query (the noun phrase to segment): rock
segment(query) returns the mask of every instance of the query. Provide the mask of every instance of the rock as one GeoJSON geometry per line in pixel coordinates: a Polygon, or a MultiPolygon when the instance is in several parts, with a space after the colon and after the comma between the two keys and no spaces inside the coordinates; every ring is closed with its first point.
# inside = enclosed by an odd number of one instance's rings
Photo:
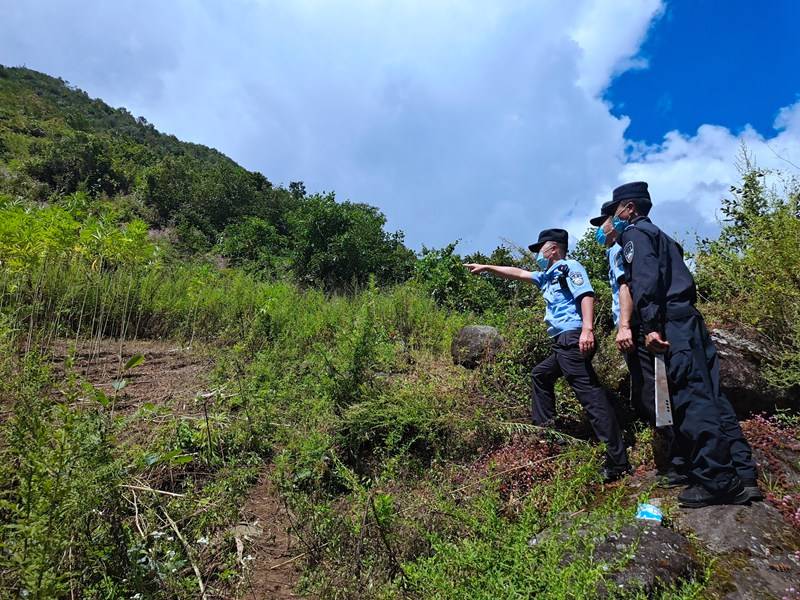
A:
{"type": "Polygon", "coordinates": [[[724,505],[678,511],[674,518],[679,529],[691,534],[712,553],[717,556],[715,571],[718,575],[728,576],[729,581],[721,592],[727,599],[742,599],[783,598],[789,588],[796,587],[800,577],[800,534],[787,526],[778,510],[764,502],[745,506],[724,505]]]}
{"type": "MultiPolygon", "coordinates": [[[[570,535],[575,535],[585,543],[594,546],[592,557],[594,563],[604,563],[615,568],[599,586],[595,598],[617,597],[621,594],[632,597],[639,593],[649,597],[661,589],[668,588],[692,577],[700,570],[689,542],[683,535],[658,523],[642,520],[636,520],[619,528],[611,519],[604,526],[601,522],[589,527],[581,527],[573,534],[547,529],[528,541],[528,546],[533,547],[555,536],[566,541],[570,535]],[[600,533],[605,529],[611,533],[600,533]]],[[[572,555],[566,554],[561,563],[566,564],[572,561],[572,555]]]]}
{"type": "Polygon", "coordinates": [[[688,540],[680,534],[657,523],[645,521],[638,521],[627,525],[618,533],[609,535],[595,550],[594,560],[612,564],[633,550],[635,554],[626,562],[622,568],[611,574],[603,589],[599,590],[599,597],[616,596],[617,590],[629,594],[639,592],[649,597],[657,590],[675,585],[681,581],[689,578],[697,571],[698,566],[693,557],[688,540]]]}
{"type": "Polygon", "coordinates": [[[717,349],[720,361],[720,385],[740,418],[763,412],[773,413],[776,408],[799,407],[798,398],[785,393],[776,393],[775,389],[770,389],[763,375],[764,357],[768,356],[770,350],[759,342],[729,330],[711,329],[710,333],[717,349]]]}
{"type": "Polygon", "coordinates": [[[238,538],[253,539],[258,537],[263,534],[263,529],[257,521],[251,524],[239,524],[231,528],[230,532],[233,537],[238,538]]]}
{"type": "Polygon", "coordinates": [[[451,345],[451,352],[454,363],[472,369],[484,361],[491,360],[504,345],[504,340],[495,327],[480,325],[476,326],[464,326],[455,337],[451,345]]]}

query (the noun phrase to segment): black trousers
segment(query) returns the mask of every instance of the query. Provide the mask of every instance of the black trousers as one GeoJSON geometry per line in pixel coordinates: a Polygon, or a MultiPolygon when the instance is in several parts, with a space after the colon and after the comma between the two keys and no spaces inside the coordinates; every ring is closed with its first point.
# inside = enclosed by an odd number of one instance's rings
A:
{"type": "Polygon", "coordinates": [[[571,386],[581,404],[587,412],[592,427],[597,438],[606,444],[606,460],[609,467],[625,467],[629,464],[625,447],[616,415],[605,391],[600,384],[591,363],[592,354],[585,356],[580,352],[578,344],[581,330],[572,330],[561,334],[553,339],[553,349],[550,355],[534,367],[532,374],[533,389],[532,410],[533,422],[538,425],[549,425],[556,416],[554,386],[557,379],[563,375],[571,386]]]}
{"type": "Polygon", "coordinates": [[[719,361],[716,349],[700,314],[696,312],[684,318],[668,320],[665,324],[665,333],[670,346],[667,356],[667,369],[670,380],[674,422],[679,432],[678,443],[682,446],[681,453],[689,459],[689,477],[713,493],[723,493],[735,486],[737,478],[749,482],[756,480],[756,469],[751,449],[744,437],[732,407],[720,390],[719,379],[719,361]]]}
{"type": "Polygon", "coordinates": [[[653,455],[657,470],[661,475],[672,469],[680,473],[686,472],[687,467],[686,460],[680,453],[685,446],[677,443],[674,426],[656,427],[654,355],[644,348],[644,340],[640,332],[635,332],[635,349],[623,355],[629,371],[631,380],[631,401],[639,417],[650,425],[653,429],[653,455]]]}

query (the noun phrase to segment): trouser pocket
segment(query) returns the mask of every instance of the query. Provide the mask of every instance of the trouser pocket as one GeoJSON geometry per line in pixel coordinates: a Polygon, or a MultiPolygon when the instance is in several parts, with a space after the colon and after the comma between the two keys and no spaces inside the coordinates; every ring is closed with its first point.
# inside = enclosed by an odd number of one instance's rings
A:
{"type": "Polygon", "coordinates": [[[692,369],[693,357],[693,349],[689,340],[680,340],[678,341],[670,341],[670,349],[667,354],[667,371],[671,386],[673,389],[681,389],[687,386],[692,369]]]}

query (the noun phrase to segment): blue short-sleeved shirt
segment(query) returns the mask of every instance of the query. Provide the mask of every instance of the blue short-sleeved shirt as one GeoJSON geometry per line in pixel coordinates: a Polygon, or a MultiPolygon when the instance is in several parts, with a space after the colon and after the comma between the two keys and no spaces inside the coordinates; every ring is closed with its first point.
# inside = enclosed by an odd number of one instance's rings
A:
{"type": "Polygon", "coordinates": [[[606,251],[609,264],[609,270],[608,274],[612,295],[612,311],[615,326],[618,325],[620,314],[619,292],[620,288],[620,283],[624,278],[624,267],[623,263],[622,246],[615,244],[606,251]]]}
{"type": "Polygon", "coordinates": [[[534,272],[532,276],[533,283],[540,289],[546,303],[545,321],[548,326],[548,335],[554,337],[564,332],[582,328],[582,319],[580,308],[579,299],[586,294],[594,294],[587,272],[581,264],[574,260],[562,259],[553,264],[545,271],[534,272]]]}

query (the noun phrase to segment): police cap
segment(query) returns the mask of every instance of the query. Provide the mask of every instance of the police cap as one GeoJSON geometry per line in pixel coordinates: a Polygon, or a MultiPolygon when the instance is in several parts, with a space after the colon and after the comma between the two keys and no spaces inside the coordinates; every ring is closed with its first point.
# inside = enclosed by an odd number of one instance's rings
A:
{"type": "Polygon", "coordinates": [[[545,229],[540,232],[537,242],[528,246],[532,252],[538,252],[546,242],[551,241],[568,246],[568,232],[563,229],[545,229]]]}
{"type": "Polygon", "coordinates": [[[591,225],[598,226],[602,225],[603,221],[604,223],[608,217],[613,216],[620,201],[611,200],[604,203],[601,208],[601,215],[590,220],[591,225]]]}
{"type": "Polygon", "coordinates": [[[609,217],[614,215],[619,204],[624,201],[632,201],[636,204],[638,212],[644,215],[648,215],[652,207],[652,203],[647,182],[639,181],[624,184],[614,189],[612,195],[612,199],[601,206],[601,215],[590,220],[590,223],[595,226],[600,226],[609,217]]]}
{"type": "Polygon", "coordinates": [[[626,183],[614,189],[612,196],[612,202],[619,203],[625,201],[632,201],[636,204],[637,208],[641,214],[647,215],[652,207],[652,203],[648,188],[648,184],[642,181],[626,183]]]}

